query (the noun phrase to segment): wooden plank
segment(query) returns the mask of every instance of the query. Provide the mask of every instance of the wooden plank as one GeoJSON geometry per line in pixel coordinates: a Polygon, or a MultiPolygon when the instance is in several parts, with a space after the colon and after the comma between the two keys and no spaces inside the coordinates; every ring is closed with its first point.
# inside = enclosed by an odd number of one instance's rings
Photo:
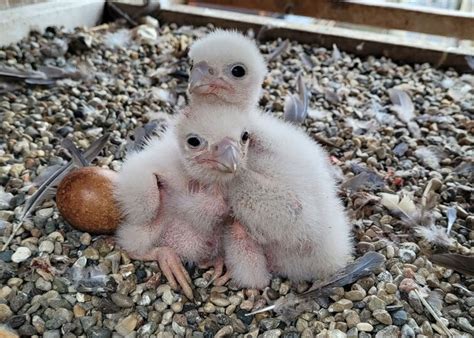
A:
{"type": "Polygon", "coordinates": [[[232,28],[245,31],[250,28],[257,32],[264,26],[272,27],[263,33],[263,39],[267,40],[281,38],[287,38],[305,43],[314,44],[329,48],[335,43],[341,50],[361,56],[385,56],[397,61],[408,63],[430,63],[437,67],[452,67],[460,72],[471,71],[464,57],[474,54],[474,48],[448,47],[431,44],[424,44],[414,41],[408,41],[399,37],[384,34],[356,31],[343,28],[322,26],[323,25],[300,25],[286,22],[282,20],[266,17],[213,9],[182,5],[163,6],[159,13],[159,18],[162,22],[175,23],[182,25],[189,25],[204,26],[211,23],[218,27],[227,28],[232,28]]]}
{"type": "Polygon", "coordinates": [[[452,10],[435,9],[418,6],[410,6],[392,3],[380,4],[365,0],[300,0],[296,1],[284,0],[261,0],[257,1],[251,0],[193,0],[192,2],[212,4],[222,6],[229,6],[280,13],[290,12],[297,15],[311,16],[317,18],[379,27],[383,28],[404,30],[451,37],[474,40],[474,14],[452,10]]]}

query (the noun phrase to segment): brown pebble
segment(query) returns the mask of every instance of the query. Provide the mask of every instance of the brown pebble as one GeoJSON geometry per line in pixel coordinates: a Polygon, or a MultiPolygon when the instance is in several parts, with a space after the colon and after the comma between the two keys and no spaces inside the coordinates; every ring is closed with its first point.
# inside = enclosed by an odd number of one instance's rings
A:
{"type": "Polygon", "coordinates": [[[417,289],[418,287],[416,283],[413,279],[407,278],[406,278],[402,280],[399,286],[400,291],[402,291],[406,293],[408,293],[413,290],[417,289]]]}

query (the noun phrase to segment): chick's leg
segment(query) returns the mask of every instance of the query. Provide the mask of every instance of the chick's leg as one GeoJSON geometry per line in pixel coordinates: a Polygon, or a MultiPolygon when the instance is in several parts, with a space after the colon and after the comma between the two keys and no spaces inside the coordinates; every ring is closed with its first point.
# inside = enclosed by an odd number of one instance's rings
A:
{"type": "Polygon", "coordinates": [[[265,256],[262,247],[248,234],[247,230],[240,222],[236,221],[232,225],[225,238],[225,246],[226,250],[225,259],[225,263],[228,269],[228,273],[223,276],[216,281],[216,285],[221,285],[229,279],[229,275],[233,279],[242,287],[259,288],[263,288],[268,285],[271,276],[268,270],[265,256]]]}
{"type": "Polygon", "coordinates": [[[138,255],[131,255],[131,258],[140,260],[151,261],[158,261],[161,270],[167,279],[172,289],[177,290],[178,284],[182,288],[183,292],[189,299],[193,299],[193,294],[191,286],[192,281],[181,260],[173,248],[165,246],[156,247],[144,254],[138,255]]]}

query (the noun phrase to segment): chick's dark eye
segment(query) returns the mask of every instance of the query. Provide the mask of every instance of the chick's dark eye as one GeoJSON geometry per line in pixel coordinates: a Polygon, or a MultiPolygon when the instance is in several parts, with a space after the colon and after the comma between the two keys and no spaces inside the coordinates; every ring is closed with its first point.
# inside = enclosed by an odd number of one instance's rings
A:
{"type": "Polygon", "coordinates": [[[238,78],[243,77],[246,73],[246,72],[243,66],[237,65],[238,66],[234,66],[231,70],[231,72],[233,76],[238,78]]]}
{"type": "Polygon", "coordinates": [[[202,142],[198,139],[200,138],[195,137],[191,137],[187,139],[187,143],[192,147],[198,147],[201,143],[202,142]]]}
{"type": "Polygon", "coordinates": [[[249,133],[248,132],[244,132],[241,137],[242,142],[244,142],[244,143],[248,141],[249,137],[249,133]]]}

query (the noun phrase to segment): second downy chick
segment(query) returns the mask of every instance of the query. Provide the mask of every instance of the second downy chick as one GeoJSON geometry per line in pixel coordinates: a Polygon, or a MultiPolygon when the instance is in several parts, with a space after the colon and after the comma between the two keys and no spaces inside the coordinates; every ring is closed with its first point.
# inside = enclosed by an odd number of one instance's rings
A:
{"type": "Polygon", "coordinates": [[[226,265],[231,276],[240,286],[263,288],[269,283],[272,274],[285,276],[295,281],[323,278],[333,273],[345,265],[352,253],[352,244],[349,225],[341,203],[336,194],[336,186],[331,174],[326,152],[300,129],[271,116],[252,110],[244,112],[232,107],[201,110],[197,108],[177,125],[178,140],[183,144],[191,137],[201,140],[192,151],[194,159],[198,159],[200,151],[209,146],[209,141],[226,140],[225,151],[216,147],[215,152],[223,151],[219,159],[196,161],[192,167],[187,167],[189,175],[199,182],[221,186],[236,221],[228,228],[224,247],[226,265]]]}

